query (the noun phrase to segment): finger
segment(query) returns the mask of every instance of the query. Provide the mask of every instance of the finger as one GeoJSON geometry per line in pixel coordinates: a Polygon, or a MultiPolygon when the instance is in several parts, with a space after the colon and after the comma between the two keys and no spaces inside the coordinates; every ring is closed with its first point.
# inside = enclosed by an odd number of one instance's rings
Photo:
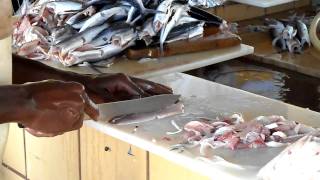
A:
{"type": "Polygon", "coordinates": [[[34,136],[39,137],[52,137],[63,134],[64,133],[58,132],[60,133],[47,133],[43,132],[28,128],[25,128],[25,130],[34,136]]]}
{"type": "Polygon", "coordinates": [[[82,83],[74,82],[64,82],[62,83],[67,84],[67,88],[69,88],[73,90],[75,92],[81,93],[81,92],[85,91],[85,89],[84,85],[80,84],[82,83]]]}
{"type": "Polygon", "coordinates": [[[173,92],[171,88],[154,82],[145,80],[132,77],[131,79],[145,91],[153,95],[164,94],[172,94],[173,92]]]}
{"type": "Polygon", "coordinates": [[[120,91],[126,91],[130,96],[135,97],[139,96],[141,97],[145,97],[150,95],[144,91],[136,84],[127,76],[121,73],[119,77],[121,78],[119,83],[118,86],[120,91]]]}
{"type": "Polygon", "coordinates": [[[99,115],[99,113],[98,106],[88,97],[87,93],[84,92],[82,95],[82,97],[85,103],[85,107],[84,110],[88,116],[89,115],[93,120],[97,120],[97,119],[99,115]]]}
{"type": "Polygon", "coordinates": [[[107,90],[103,88],[95,88],[91,87],[90,89],[86,88],[86,91],[88,91],[88,93],[94,102],[98,104],[100,103],[113,102],[118,100],[113,96],[112,97],[112,93],[111,93],[107,90]]]}

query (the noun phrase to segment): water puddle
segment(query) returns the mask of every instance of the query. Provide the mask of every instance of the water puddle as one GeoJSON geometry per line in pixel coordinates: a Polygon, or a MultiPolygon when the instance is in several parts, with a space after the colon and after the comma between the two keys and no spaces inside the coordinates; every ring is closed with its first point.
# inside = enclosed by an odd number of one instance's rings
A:
{"type": "Polygon", "coordinates": [[[320,79],[315,78],[298,73],[273,66],[257,63],[248,62],[244,59],[238,59],[213,65],[206,67],[186,72],[188,74],[219,83],[254,93],[270,98],[280,100],[284,102],[305,108],[308,108],[320,112],[320,79]]]}

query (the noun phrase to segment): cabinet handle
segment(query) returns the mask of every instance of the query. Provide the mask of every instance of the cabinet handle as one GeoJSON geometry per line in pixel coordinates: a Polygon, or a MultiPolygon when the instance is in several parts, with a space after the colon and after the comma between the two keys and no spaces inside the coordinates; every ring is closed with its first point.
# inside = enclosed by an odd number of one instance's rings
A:
{"type": "Polygon", "coordinates": [[[107,146],[106,145],[104,149],[106,152],[111,151],[111,148],[107,146]]]}
{"type": "Polygon", "coordinates": [[[128,155],[133,156],[135,155],[133,154],[132,153],[132,149],[131,144],[128,151],[128,155]]]}

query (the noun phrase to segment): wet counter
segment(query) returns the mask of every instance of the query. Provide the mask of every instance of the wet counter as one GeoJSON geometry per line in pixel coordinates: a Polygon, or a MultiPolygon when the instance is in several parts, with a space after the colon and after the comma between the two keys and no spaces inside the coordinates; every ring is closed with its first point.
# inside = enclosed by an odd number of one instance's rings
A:
{"type": "Polygon", "coordinates": [[[176,164],[184,167],[192,171],[213,179],[225,179],[232,180],[234,179],[241,180],[257,179],[256,174],[262,166],[263,166],[280,152],[283,148],[265,148],[238,150],[230,150],[224,149],[216,150],[212,153],[212,157],[206,159],[200,158],[199,148],[188,149],[182,152],[175,151],[171,151],[170,147],[175,144],[182,142],[182,134],[168,135],[165,132],[177,131],[170,122],[174,120],[178,126],[182,127],[189,121],[196,120],[200,117],[205,117],[213,119],[219,115],[224,114],[241,113],[246,121],[258,116],[265,115],[281,115],[290,120],[292,120],[316,127],[320,127],[320,113],[287,104],[280,101],[270,99],[247,92],[205,80],[196,77],[181,73],[171,74],[153,78],[151,80],[167,85],[173,88],[174,92],[182,95],[182,101],[185,106],[185,113],[168,118],[155,120],[138,124],[124,125],[112,125],[106,122],[85,121],[85,125],[108,135],[137,147],[168,160],[176,164]]]}
{"type": "MultiPolygon", "coordinates": [[[[214,50],[173,56],[155,59],[143,59],[139,61],[135,60],[129,60],[126,58],[122,58],[116,59],[113,65],[109,68],[95,68],[104,73],[119,73],[119,72],[138,77],[145,78],[153,77],[174,72],[182,72],[203,67],[225,61],[251,54],[253,53],[254,49],[253,47],[247,45],[241,44],[241,45],[232,47],[214,50]]],[[[97,74],[97,71],[89,67],[65,67],[58,62],[48,61],[41,61],[50,66],[67,71],[71,71],[79,73],[90,74],[97,74]]]]}

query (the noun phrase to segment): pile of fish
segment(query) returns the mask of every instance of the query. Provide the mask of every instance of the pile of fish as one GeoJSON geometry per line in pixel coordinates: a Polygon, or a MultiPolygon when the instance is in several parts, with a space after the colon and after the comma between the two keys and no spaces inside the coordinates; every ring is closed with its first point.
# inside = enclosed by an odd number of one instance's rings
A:
{"type": "Polygon", "coordinates": [[[202,36],[204,29],[204,25],[214,26],[223,28],[227,25],[224,20],[197,7],[189,6],[187,0],[160,0],[156,1],[146,0],[90,0],[85,2],[68,0],[39,0],[31,4],[25,1],[19,12],[21,17],[15,28],[13,36],[14,41],[13,43],[17,54],[36,60],[40,60],[47,59],[60,61],[63,65],[68,66],[84,63],[92,63],[119,55],[127,48],[142,43],[146,46],[159,46],[163,53],[164,44],[183,39],[187,39],[202,36]]]}
{"type": "Polygon", "coordinates": [[[287,19],[280,20],[272,19],[266,19],[266,23],[270,30],[273,39],[272,44],[274,47],[278,47],[282,51],[288,51],[291,53],[301,53],[303,49],[307,46],[308,47],[312,46],[311,45],[308,28],[307,26],[308,22],[303,16],[301,17],[295,15],[293,16],[292,16],[287,19]]]}
{"type": "Polygon", "coordinates": [[[307,134],[320,135],[319,130],[294,121],[290,121],[281,116],[260,116],[250,121],[245,121],[240,114],[234,114],[234,115],[213,120],[202,119],[198,121],[191,121],[184,126],[183,131],[183,143],[171,147],[174,149],[183,147],[184,148],[188,147],[192,148],[200,145],[200,152],[203,156],[209,147],[209,149],[226,148],[234,150],[237,149],[266,147],[279,147],[287,145],[290,143],[294,142],[307,134]]]}

